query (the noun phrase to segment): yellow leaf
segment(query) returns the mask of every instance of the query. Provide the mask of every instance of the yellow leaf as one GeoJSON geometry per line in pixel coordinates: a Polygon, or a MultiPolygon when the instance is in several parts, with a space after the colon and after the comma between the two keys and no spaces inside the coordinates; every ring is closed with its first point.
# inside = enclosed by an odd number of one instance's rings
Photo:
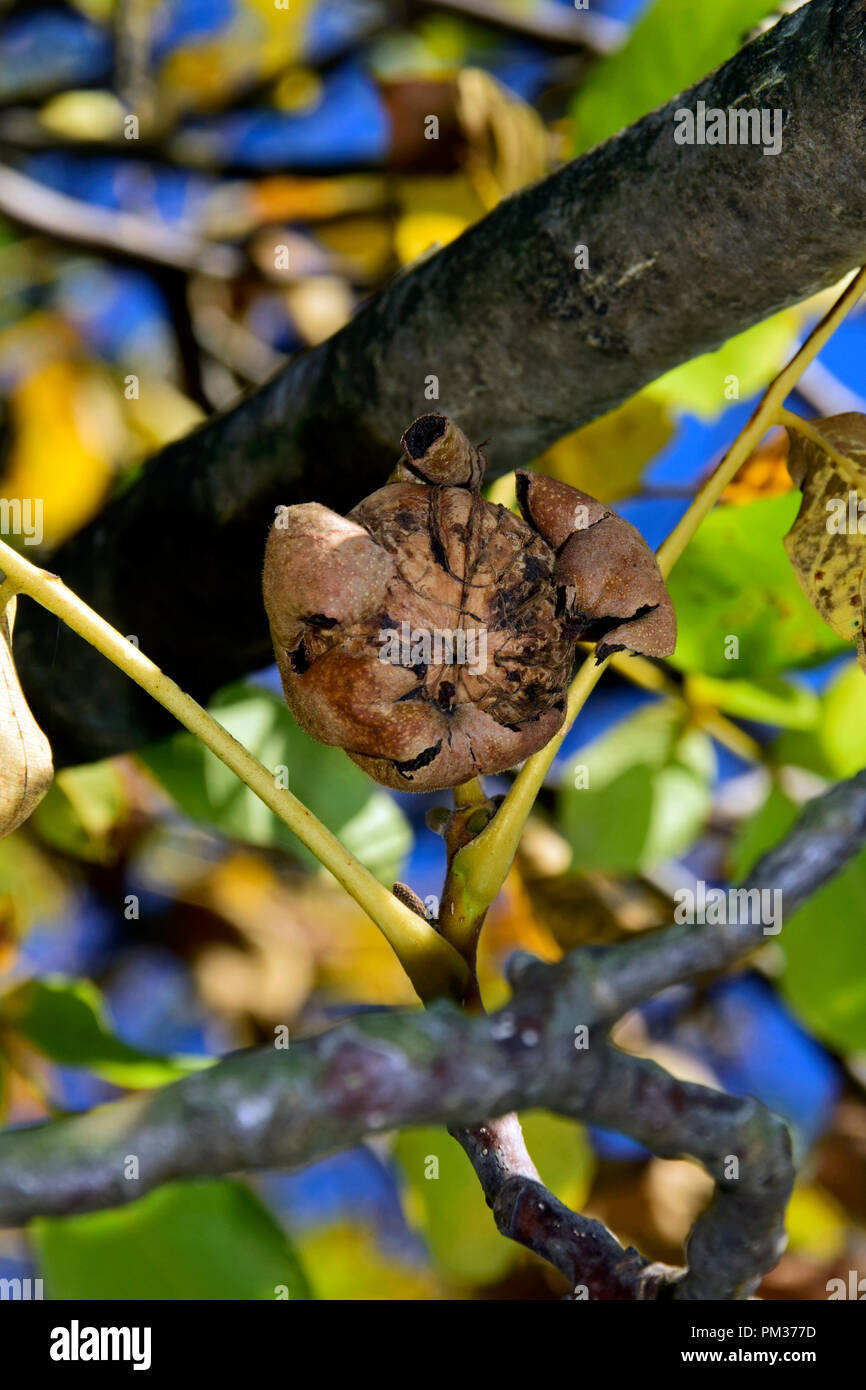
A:
{"type": "Polygon", "coordinates": [[[27,820],[50,786],[53,775],[52,753],[48,741],[32,715],[21,688],[12,656],[12,629],[14,622],[16,601],[13,597],[0,611],[0,836],[6,836],[27,820]]]}
{"type": "Polygon", "coordinates": [[[104,498],[114,473],[116,460],[126,445],[118,394],[99,370],[71,361],[49,361],[19,381],[9,395],[13,442],[3,486],[5,498],[41,503],[45,543],[54,545],[82,526],[95,513],[104,498]]]}
{"type": "Polygon", "coordinates": [[[447,177],[424,177],[402,180],[400,188],[400,199],[404,210],[397,223],[394,248],[403,266],[416,261],[436,247],[449,243],[485,214],[486,208],[468,179],[461,174],[447,177]]]}
{"type": "Polygon", "coordinates": [[[859,664],[866,671],[866,638],[863,621],[863,605],[866,598],[866,415],[848,413],[789,428],[788,472],[803,494],[799,512],[784,545],[803,592],[827,624],[844,640],[856,641],[859,664]]]}
{"type": "Polygon", "coordinates": [[[145,445],[147,452],[154,451],[191,432],[205,417],[204,411],[166,378],[141,373],[138,396],[124,401],[128,424],[145,445]]]}
{"type": "Polygon", "coordinates": [[[786,1224],[791,1252],[818,1260],[830,1260],[841,1254],[845,1250],[847,1239],[847,1219],[841,1207],[822,1189],[814,1186],[798,1187],[793,1192],[786,1214],[786,1224]]]}
{"type": "Polygon", "coordinates": [[[306,1267],[313,1271],[314,1292],[320,1301],[431,1301],[441,1296],[434,1275],[424,1268],[389,1255],[380,1249],[372,1233],[362,1226],[345,1221],[337,1224],[301,1230],[296,1234],[296,1244],[306,1267]]]}
{"type": "Polygon", "coordinates": [[[544,175],[549,165],[549,142],[546,127],[535,109],[517,97],[482,68],[462,68],[457,77],[460,119],[469,145],[467,166],[489,210],[500,200],[544,175]]]}
{"type": "Polygon", "coordinates": [[[245,0],[235,6],[232,18],[218,33],[187,41],[166,58],[158,75],[160,94],[158,118],[161,125],[183,110],[192,109],[206,110],[224,107],[232,93],[275,77],[295,63],[300,56],[311,8],[311,0],[290,0],[278,6],[274,0],[245,0]]]}
{"type": "Polygon", "coordinates": [[[40,115],[41,123],[48,130],[66,140],[79,140],[108,141],[119,138],[122,134],[125,111],[123,105],[112,92],[84,90],[63,92],[53,97],[41,108],[40,115]]]}
{"type": "Polygon", "coordinates": [[[662,402],[641,393],[631,399],[622,406],[561,439],[536,460],[534,466],[550,476],[580,489],[601,501],[611,502],[633,493],[639,484],[645,467],[667,443],[673,434],[673,425],[662,402]]]}

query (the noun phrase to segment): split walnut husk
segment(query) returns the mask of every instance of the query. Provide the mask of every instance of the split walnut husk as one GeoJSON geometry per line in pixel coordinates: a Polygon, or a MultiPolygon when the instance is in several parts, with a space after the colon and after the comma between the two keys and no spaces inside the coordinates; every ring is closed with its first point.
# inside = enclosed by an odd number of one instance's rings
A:
{"type": "Polygon", "coordinates": [[[518,473],[519,517],[480,494],[486,459],[453,422],[437,414],[416,420],[403,437],[404,456],[388,482],[343,518],[315,502],[281,509],[269,534],[262,589],[286,700],[301,726],[322,743],[340,746],[376,780],[395,789],[425,791],[456,785],[476,775],[503,772],[545,745],[563,723],[576,639],[596,639],[599,659],[619,649],[660,657],[673,651],[676,635],[675,615],[655,558],[635,529],[587,494],[536,473],[518,473]]]}

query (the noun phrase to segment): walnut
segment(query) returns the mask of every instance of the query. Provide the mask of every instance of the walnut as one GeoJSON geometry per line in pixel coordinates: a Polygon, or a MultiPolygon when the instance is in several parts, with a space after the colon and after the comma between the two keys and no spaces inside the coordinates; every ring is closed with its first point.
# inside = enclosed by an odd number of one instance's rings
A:
{"type": "Polygon", "coordinates": [[[483,498],[480,488],[487,459],[446,416],[424,415],[403,436],[404,457],[388,481],[344,518],[313,502],[282,509],[268,535],[263,582],[264,600],[287,703],[301,726],[322,743],[340,746],[376,780],[394,789],[424,791],[456,785],[475,775],[504,771],[544,746],[563,723],[575,639],[584,635],[598,641],[598,659],[621,648],[654,656],[668,655],[676,645],[674,612],[654,557],[636,530],[602,504],[566,485],[527,471],[516,475],[521,518],[483,498]]]}

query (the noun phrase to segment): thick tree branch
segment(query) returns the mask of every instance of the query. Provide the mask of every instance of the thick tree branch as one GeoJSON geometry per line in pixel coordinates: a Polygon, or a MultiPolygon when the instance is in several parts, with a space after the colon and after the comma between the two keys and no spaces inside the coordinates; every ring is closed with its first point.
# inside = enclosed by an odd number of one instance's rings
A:
{"type": "MultiPolygon", "coordinates": [[[[152,460],[143,476],[51,561],[65,580],[122,631],[135,634],[161,667],[199,698],[271,658],[258,584],[265,533],[276,507],[314,498],[343,512],[384,480],[407,422],[431,406],[424,387],[431,374],[439,380],[438,406],[478,441],[492,435],[491,462],[500,471],[526,462],[557,438],[619,403],[668,368],[712,348],[765,316],[830,284],[866,258],[866,13],[860,0],[811,0],[686,94],[499,207],[454,243],[397,279],[332,340],[296,358],[262,389],[152,460]],[[785,116],[782,152],[767,157],[758,146],[675,145],[673,111],[702,99],[711,107],[781,108],[785,116]],[[590,269],[574,269],[574,247],[587,245],[590,269]]],[[[80,642],[30,605],[22,604],[15,652],[28,700],[50,738],[59,764],[111,754],[137,745],[167,728],[165,716],[80,642]]]]}
{"type": "MultiPolygon", "coordinates": [[[[784,1211],[793,1178],[789,1136],[783,1123],[751,1098],[740,1099],[674,1079],[653,1064],[625,1055],[605,1040],[608,1028],[626,1009],[673,983],[731,964],[766,939],[761,922],[747,920],[736,927],[672,927],[636,943],[575,951],[554,966],[515,956],[511,972],[512,1000],[492,1017],[468,1015],[445,1003],[421,1013],[364,1015],[295,1044],[285,1053],[270,1049],[239,1054],[158,1092],[128,1099],[85,1115],[0,1135],[0,1225],[21,1223],[38,1214],[66,1214],[122,1204],[171,1179],[303,1164],[386,1129],[432,1121],[450,1126],[473,1161],[500,1230],[541,1254],[593,1297],[736,1298],[746,1296],[779,1256],[784,1211]],[[512,1112],[536,1106],[631,1134],[661,1156],[691,1155],[716,1179],[716,1197],[690,1234],[687,1272],[659,1271],[621,1247],[604,1228],[570,1212],[541,1188],[512,1112]],[[125,1178],[130,1153],[139,1159],[139,1180],[125,1178]],[[581,1024],[588,1029],[589,1046],[578,1050],[574,1041],[581,1024]]],[[[746,886],[779,889],[789,914],[866,843],[866,776],[865,771],[808,805],[787,840],[760,861],[746,886]]]]}

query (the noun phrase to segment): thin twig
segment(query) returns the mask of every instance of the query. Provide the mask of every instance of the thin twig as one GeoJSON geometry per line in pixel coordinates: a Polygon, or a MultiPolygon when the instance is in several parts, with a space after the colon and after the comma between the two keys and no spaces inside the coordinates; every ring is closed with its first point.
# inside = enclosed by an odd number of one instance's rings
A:
{"type": "Polygon", "coordinates": [[[0,166],[0,213],[29,228],[48,234],[57,239],[187,271],[194,271],[220,279],[233,279],[243,270],[245,262],[243,254],[233,246],[207,241],[184,229],[168,227],[158,219],[99,207],[59,192],[7,166],[0,166]]]}

